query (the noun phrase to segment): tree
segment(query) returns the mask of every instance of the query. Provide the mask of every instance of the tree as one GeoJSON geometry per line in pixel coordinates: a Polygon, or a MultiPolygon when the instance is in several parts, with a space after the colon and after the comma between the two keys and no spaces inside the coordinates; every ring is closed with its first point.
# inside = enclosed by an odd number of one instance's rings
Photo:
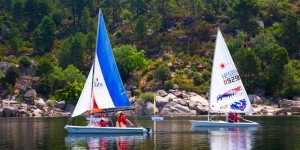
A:
{"type": "Polygon", "coordinates": [[[96,38],[95,33],[91,32],[90,31],[87,35],[86,46],[86,50],[87,54],[91,57],[90,58],[91,63],[93,59],[93,55],[95,52],[95,44],[96,38]]]}
{"type": "Polygon", "coordinates": [[[72,64],[77,68],[81,70],[83,70],[84,64],[85,49],[86,37],[83,33],[79,32],[76,35],[72,36],[65,40],[60,51],[58,55],[59,60],[61,68],[67,68],[68,65],[72,64]]]}
{"type": "Polygon", "coordinates": [[[34,49],[36,50],[37,54],[42,55],[46,53],[51,51],[53,46],[54,41],[56,37],[55,34],[55,29],[56,29],[54,21],[48,16],[45,16],[42,21],[40,25],[35,29],[33,37],[34,49]]]}
{"type": "Polygon", "coordinates": [[[137,51],[135,46],[129,45],[122,45],[119,47],[117,47],[113,49],[113,51],[115,58],[119,71],[121,77],[123,81],[126,81],[131,75],[134,71],[140,70],[146,67],[149,63],[150,62],[146,60],[144,54],[144,50],[137,51]]]}
{"type": "Polygon", "coordinates": [[[36,73],[37,77],[38,76],[48,75],[54,71],[54,66],[50,61],[50,60],[46,58],[42,58],[39,62],[37,66],[36,73]]]}
{"type": "Polygon", "coordinates": [[[160,65],[159,67],[154,70],[154,75],[157,80],[160,80],[164,82],[170,79],[171,79],[171,72],[168,66],[164,65],[160,65]]]}
{"type": "Polygon", "coordinates": [[[136,36],[139,41],[143,41],[143,40],[147,33],[146,19],[145,16],[141,15],[138,19],[137,23],[135,27],[136,36]]]}
{"type": "Polygon", "coordinates": [[[238,69],[240,76],[243,81],[244,85],[245,85],[246,89],[253,90],[254,86],[254,85],[259,77],[260,71],[260,61],[259,59],[253,51],[244,49],[245,48],[241,48],[233,55],[235,55],[234,59],[236,66],[238,69]]]}
{"type": "Polygon", "coordinates": [[[298,60],[291,60],[284,68],[284,72],[282,80],[282,89],[283,90],[279,89],[281,97],[282,96],[284,96],[292,98],[292,97],[296,95],[300,95],[300,61],[298,60]]]}
{"type": "Polygon", "coordinates": [[[291,55],[299,51],[300,47],[299,45],[300,39],[300,31],[299,16],[296,14],[290,11],[289,11],[285,18],[283,20],[281,26],[282,30],[282,34],[281,38],[283,39],[283,43],[286,48],[287,48],[291,55]]]}
{"type": "Polygon", "coordinates": [[[11,85],[15,85],[16,81],[16,80],[20,75],[19,70],[14,66],[12,66],[8,68],[5,73],[4,81],[9,84],[11,85]]]}
{"type": "Polygon", "coordinates": [[[21,64],[21,66],[26,67],[30,66],[31,65],[31,61],[29,57],[27,56],[22,56],[20,60],[19,59],[19,64],[21,64]]]}

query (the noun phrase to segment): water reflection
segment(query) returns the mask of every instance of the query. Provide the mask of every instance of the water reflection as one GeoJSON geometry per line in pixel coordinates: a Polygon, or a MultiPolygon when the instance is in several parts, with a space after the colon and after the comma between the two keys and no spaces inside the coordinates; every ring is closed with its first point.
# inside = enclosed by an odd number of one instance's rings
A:
{"type": "Polygon", "coordinates": [[[253,134],[255,132],[260,128],[258,127],[250,127],[230,128],[210,127],[194,127],[193,126],[192,131],[206,131],[209,133],[208,136],[209,143],[212,150],[227,149],[233,150],[237,150],[246,149],[244,150],[252,149],[253,142],[255,141],[253,134]]]}
{"type": "Polygon", "coordinates": [[[69,135],[65,137],[65,143],[67,148],[76,149],[87,149],[85,148],[92,149],[113,149],[124,150],[135,149],[139,147],[143,140],[147,138],[149,136],[148,134],[134,135],[121,135],[101,134],[69,134],[69,135]]]}

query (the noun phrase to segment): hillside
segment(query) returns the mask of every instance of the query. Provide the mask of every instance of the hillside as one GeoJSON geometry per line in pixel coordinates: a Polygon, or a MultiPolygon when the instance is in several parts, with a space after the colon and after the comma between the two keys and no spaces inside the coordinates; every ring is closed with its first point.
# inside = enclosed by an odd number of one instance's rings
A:
{"type": "Polygon", "coordinates": [[[300,2],[296,0],[285,1],[241,0],[222,0],[216,1],[196,0],[192,1],[188,0],[103,0],[99,1],[83,0],[62,1],[58,0],[49,1],[43,0],[13,0],[13,1],[0,1],[0,55],[1,99],[13,96],[22,101],[29,90],[35,89],[39,96],[57,100],[65,100],[71,103],[76,103],[91,65],[95,46],[97,19],[98,10],[100,7],[104,15],[109,36],[121,77],[127,88],[133,95],[139,95],[145,92],[161,89],[167,90],[175,88],[204,95],[208,95],[210,80],[213,54],[217,29],[220,28],[239,71],[248,93],[271,97],[273,102],[282,97],[291,98],[300,94],[300,2]]]}

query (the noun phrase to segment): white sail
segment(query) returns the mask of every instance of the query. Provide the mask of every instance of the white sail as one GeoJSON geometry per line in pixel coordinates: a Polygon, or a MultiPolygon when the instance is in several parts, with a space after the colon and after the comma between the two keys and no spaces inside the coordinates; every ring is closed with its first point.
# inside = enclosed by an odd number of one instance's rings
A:
{"type": "Polygon", "coordinates": [[[91,100],[92,84],[92,80],[93,70],[94,66],[92,66],[87,79],[85,83],[84,87],[78,101],[76,106],[73,112],[72,117],[78,116],[86,111],[91,109],[91,100]]]}
{"type": "Polygon", "coordinates": [[[219,29],[218,29],[216,45],[215,50],[211,80],[210,99],[210,112],[230,112],[230,111],[238,113],[243,113],[254,112],[252,107],[245,89],[242,82],[235,65],[230,54],[224,39],[219,29]]]}

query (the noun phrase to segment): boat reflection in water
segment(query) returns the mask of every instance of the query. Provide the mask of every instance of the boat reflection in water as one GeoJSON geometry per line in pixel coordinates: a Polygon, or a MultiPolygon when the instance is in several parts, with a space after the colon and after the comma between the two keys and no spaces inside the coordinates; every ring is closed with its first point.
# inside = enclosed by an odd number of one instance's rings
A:
{"type": "Polygon", "coordinates": [[[144,134],[136,135],[121,135],[101,134],[69,134],[69,135],[65,137],[65,143],[67,148],[74,149],[115,149],[122,150],[137,149],[140,143],[148,137],[150,135],[144,134]]]}
{"type": "Polygon", "coordinates": [[[247,149],[251,149],[254,144],[254,133],[259,130],[259,127],[246,127],[230,128],[210,127],[194,127],[193,126],[192,131],[207,131],[208,133],[208,140],[210,145],[210,149],[213,150],[225,149],[236,150],[247,149]]]}

